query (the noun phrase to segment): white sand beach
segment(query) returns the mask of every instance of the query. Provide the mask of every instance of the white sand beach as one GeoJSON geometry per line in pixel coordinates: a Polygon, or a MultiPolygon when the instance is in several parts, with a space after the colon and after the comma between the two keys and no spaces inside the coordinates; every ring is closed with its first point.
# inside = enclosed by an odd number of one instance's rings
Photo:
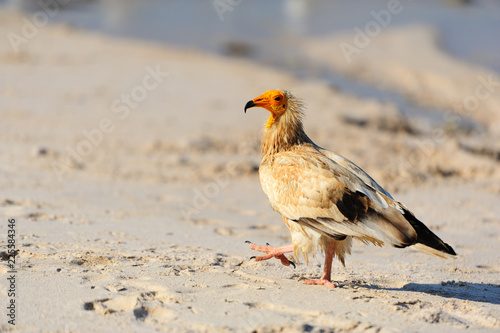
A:
{"type": "MultiPolygon", "coordinates": [[[[8,38],[0,38],[0,259],[0,332],[446,332],[455,331],[492,332],[500,330],[500,77],[491,70],[453,58],[438,45],[434,31],[425,25],[384,31],[379,42],[362,52],[349,66],[331,46],[350,39],[341,34],[310,40],[304,47],[311,69],[336,71],[357,80],[408,95],[416,105],[450,110],[443,124],[430,129],[404,116],[394,103],[348,94],[318,79],[304,79],[245,58],[224,57],[199,51],[104,35],[63,24],[46,25],[15,52],[8,38]],[[279,215],[271,210],[258,178],[260,132],[269,114],[261,108],[243,112],[244,103],[269,89],[290,89],[307,104],[305,128],[315,142],[356,162],[459,253],[455,260],[443,260],[408,249],[368,246],[356,242],[344,268],[334,261],[333,276],[337,289],[306,285],[300,280],[321,275],[322,255],[295,268],[282,266],[278,260],[254,262],[246,241],[277,246],[290,243],[290,234],[279,215]],[[9,288],[8,219],[15,219],[16,265],[15,326],[8,323],[9,288]],[[482,84],[479,76],[493,82],[473,112],[465,114],[459,105],[482,84]],[[461,123],[467,118],[480,126],[480,135],[461,123]],[[418,47],[424,56],[415,55],[418,47]]],[[[0,10],[0,36],[23,30],[22,15],[0,10]]]]}

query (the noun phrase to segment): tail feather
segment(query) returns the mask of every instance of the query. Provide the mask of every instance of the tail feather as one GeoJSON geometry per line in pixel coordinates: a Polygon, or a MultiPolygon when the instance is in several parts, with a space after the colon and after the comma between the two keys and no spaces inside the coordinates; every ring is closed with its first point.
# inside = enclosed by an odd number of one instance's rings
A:
{"type": "Polygon", "coordinates": [[[404,216],[409,223],[410,223],[417,233],[418,237],[415,245],[415,249],[435,255],[441,257],[445,258],[456,255],[454,249],[448,244],[444,242],[428,228],[420,221],[408,210],[404,209],[404,216]]]}
{"type": "Polygon", "coordinates": [[[411,248],[424,253],[435,256],[445,259],[456,258],[455,254],[446,253],[435,249],[425,245],[421,243],[414,244],[416,245],[411,246],[411,248]]]}

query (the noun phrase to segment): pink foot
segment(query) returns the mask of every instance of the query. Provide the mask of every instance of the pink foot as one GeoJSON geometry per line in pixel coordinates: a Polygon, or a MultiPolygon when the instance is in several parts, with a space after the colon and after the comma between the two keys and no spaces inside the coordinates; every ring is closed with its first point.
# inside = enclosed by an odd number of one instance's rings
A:
{"type": "Polygon", "coordinates": [[[323,278],[319,278],[321,279],[308,279],[304,281],[305,284],[310,285],[323,285],[330,288],[336,288],[336,286],[330,281],[323,278]]]}
{"type": "Polygon", "coordinates": [[[287,258],[284,254],[288,253],[293,251],[293,245],[284,246],[280,247],[264,246],[257,245],[247,241],[247,243],[250,243],[249,248],[255,250],[266,253],[266,255],[262,256],[250,257],[255,259],[255,261],[260,261],[267,260],[273,258],[279,259],[283,265],[288,266],[293,265],[295,269],[295,264],[287,258]]]}

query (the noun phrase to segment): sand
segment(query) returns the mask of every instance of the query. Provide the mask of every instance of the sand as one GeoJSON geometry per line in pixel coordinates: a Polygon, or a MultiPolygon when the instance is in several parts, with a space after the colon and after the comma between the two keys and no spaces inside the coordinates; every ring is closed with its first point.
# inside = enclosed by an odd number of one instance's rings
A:
{"type": "MultiPolygon", "coordinates": [[[[0,267],[0,331],[41,332],[398,332],[497,331],[500,327],[500,194],[498,106],[500,88],[469,116],[482,127],[478,133],[458,126],[426,128],[404,116],[393,103],[349,95],[320,80],[305,80],[255,62],[98,35],[63,25],[45,26],[15,52],[7,39],[0,39],[0,144],[1,162],[0,185],[0,251],[7,251],[8,219],[15,219],[16,245],[16,327],[7,323],[9,257],[3,252],[0,267]],[[332,272],[337,289],[304,285],[300,280],[321,274],[322,256],[295,268],[281,266],[277,260],[255,263],[245,241],[285,245],[291,238],[279,215],[272,211],[258,181],[260,130],[267,117],[266,110],[253,109],[245,115],[242,108],[248,100],[273,87],[287,89],[302,97],[308,106],[305,128],[316,143],[349,157],[366,170],[459,253],[456,260],[442,260],[408,249],[379,248],[356,243],[344,269],[337,261],[332,272]]],[[[307,48],[311,64],[409,95],[420,105],[448,108],[473,93],[476,85],[468,79],[498,74],[453,59],[440,49],[427,26],[390,31],[380,39],[403,43],[408,35],[424,40],[426,64],[419,63],[410,49],[368,47],[351,67],[339,65],[341,61],[320,48],[326,43],[312,40],[307,48]],[[417,90],[401,75],[419,81],[417,90]]],[[[0,12],[0,35],[22,31],[21,16],[0,12]]],[[[329,36],[330,41],[346,36],[329,36]]]]}

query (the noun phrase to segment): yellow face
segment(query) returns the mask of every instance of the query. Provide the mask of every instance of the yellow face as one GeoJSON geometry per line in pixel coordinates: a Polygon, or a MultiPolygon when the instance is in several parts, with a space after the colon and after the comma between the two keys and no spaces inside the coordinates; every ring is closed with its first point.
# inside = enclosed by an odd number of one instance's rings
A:
{"type": "Polygon", "coordinates": [[[245,113],[248,108],[255,107],[261,107],[266,109],[272,113],[275,118],[279,116],[285,112],[287,103],[285,94],[279,90],[270,90],[257,97],[247,103],[245,107],[245,113]]]}

